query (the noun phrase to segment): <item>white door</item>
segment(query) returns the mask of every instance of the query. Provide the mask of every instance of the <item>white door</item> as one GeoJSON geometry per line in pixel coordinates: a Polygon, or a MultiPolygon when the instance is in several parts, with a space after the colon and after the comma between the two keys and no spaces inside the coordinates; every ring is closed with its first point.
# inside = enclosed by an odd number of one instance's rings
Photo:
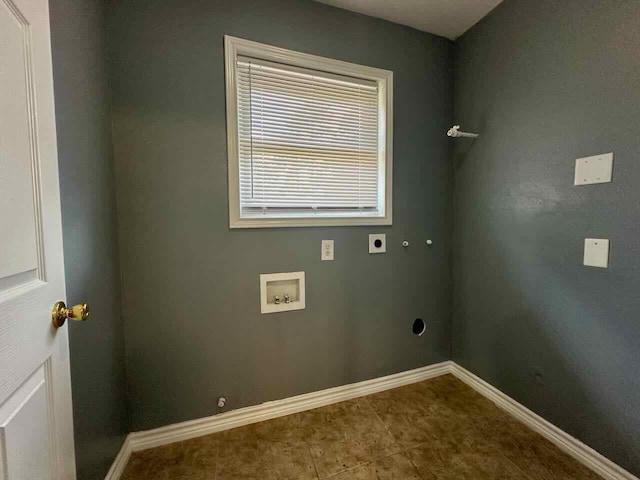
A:
{"type": "Polygon", "coordinates": [[[68,338],[67,326],[57,329],[52,326],[51,311],[54,302],[65,299],[61,225],[48,6],[48,0],[0,0],[0,480],[66,480],[75,478],[68,338]]]}

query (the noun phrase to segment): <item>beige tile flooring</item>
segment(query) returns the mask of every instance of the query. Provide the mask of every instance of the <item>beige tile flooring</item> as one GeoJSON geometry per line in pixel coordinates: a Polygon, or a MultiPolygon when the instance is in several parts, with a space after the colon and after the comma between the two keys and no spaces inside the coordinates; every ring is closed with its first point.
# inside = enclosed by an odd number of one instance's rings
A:
{"type": "Polygon", "coordinates": [[[451,375],[444,376],[366,397],[133,454],[121,480],[306,480],[330,478],[334,480],[458,480],[510,479],[521,480],[591,480],[600,478],[451,375]]]}

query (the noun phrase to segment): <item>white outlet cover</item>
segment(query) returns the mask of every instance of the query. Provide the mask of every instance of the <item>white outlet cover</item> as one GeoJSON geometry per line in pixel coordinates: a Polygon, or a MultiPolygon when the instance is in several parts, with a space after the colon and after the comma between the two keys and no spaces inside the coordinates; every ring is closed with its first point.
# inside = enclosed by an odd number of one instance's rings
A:
{"type": "Polygon", "coordinates": [[[613,164],[613,152],[599,155],[577,159],[575,168],[574,185],[584,185],[604,183],[608,183],[612,182],[613,164]]]}
{"type": "Polygon", "coordinates": [[[373,254],[386,253],[386,234],[369,234],[369,253],[373,254]],[[376,247],[375,243],[377,239],[383,243],[380,247],[376,247]]]}
{"type": "Polygon", "coordinates": [[[334,261],[334,240],[322,240],[321,245],[321,261],[334,261]]]}
{"type": "Polygon", "coordinates": [[[589,266],[603,268],[608,268],[609,248],[609,239],[598,239],[588,238],[585,239],[584,252],[584,258],[583,263],[585,266],[589,266]]]}

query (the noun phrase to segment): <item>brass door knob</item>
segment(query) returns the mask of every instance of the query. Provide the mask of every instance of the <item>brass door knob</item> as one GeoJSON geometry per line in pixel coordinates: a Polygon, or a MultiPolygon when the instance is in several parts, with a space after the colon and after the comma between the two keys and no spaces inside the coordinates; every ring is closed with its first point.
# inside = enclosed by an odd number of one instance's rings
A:
{"type": "Polygon", "coordinates": [[[54,305],[52,312],[52,322],[54,327],[57,328],[63,326],[67,318],[77,321],[86,321],[90,314],[90,309],[88,304],[78,304],[71,307],[67,308],[64,302],[60,301],[54,305]]]}

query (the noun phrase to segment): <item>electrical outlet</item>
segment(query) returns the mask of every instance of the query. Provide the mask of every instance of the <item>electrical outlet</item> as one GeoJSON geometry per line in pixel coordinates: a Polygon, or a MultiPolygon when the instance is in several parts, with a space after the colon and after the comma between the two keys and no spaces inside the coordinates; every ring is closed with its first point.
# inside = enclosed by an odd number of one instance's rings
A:
{"type": "Polygon", "coordinates": [[[334,240],[322,240],[321,245],[321,261],[334,261],[334,240]]]}
{"type": "Polygon", "coordinates": [[[386,253],[386,234],[369,234],[369,253],[373,254],[386,253]]]}

